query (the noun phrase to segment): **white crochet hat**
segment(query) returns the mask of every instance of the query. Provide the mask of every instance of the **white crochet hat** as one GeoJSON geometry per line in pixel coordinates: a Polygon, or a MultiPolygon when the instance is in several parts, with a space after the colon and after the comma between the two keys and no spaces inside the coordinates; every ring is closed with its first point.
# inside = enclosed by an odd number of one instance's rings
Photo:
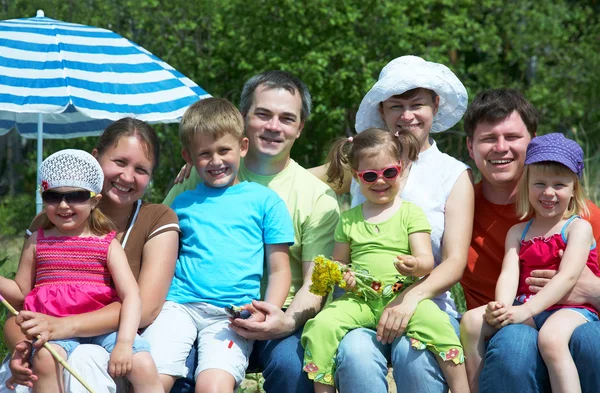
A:
{"type": "Polygon", "coordinates": [[[392,96],[399,95],[416,88],[424,88],[434,91],[440,98],[438,111],[434,118],[430,132],[435,133],[444,131],[455,125],[462,117],[467,107],[468,97],[465,87],[449,68],[441,64],[427,61],[417,56],[402,56],[391,61],[383,68],[376,83],[365,96],[362,101],[356,116],[356,131],[361,132],[372,127],[387,129],[379,111],[379,104],[392,96]]]}
{"type": "Polygon", "coordinates": [[[61,187],[71,187],[80,188],[91,191],[97,194],[101,193],[104,179],[103,171],[97,160],[90,154],[82,150],[70,149],[65,149],[51,155],[43,161],[39,169],[40,182],[41,182],[40,188],[42,192],[51,189],[61,187]]]}

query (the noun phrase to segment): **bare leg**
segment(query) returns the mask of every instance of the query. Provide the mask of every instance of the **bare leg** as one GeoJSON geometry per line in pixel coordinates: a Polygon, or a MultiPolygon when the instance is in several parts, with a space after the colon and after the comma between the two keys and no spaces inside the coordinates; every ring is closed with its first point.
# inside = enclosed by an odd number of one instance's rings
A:
{"type": "Polygon", "coordinates": [[[132,360],[132,369],[127,376],[133,387],[135,392],[154,393],[163,393],[165,391],[154,362],[149,352],[138,352],[133,355],[132,360]]]}
{"type": "Polygon", "coordinates": [[[317,382],[314,382],[314,392],[317,393],[335,393],[336,391],[335,387],[331,385],[322,384],[317,382]]]}
{"type": "Polygon", "coordinates": [[[176,381],[176,378],[170,375],[164,374],[159,374],[159,378],[162,385],[165,393],[169,393],[176,381]]]}
{"type": "Polygon", "coordinates": [[[449,389],[452,393],[469,393],[471,392],[468,380],[467,375],[465,364],[456,364],[451,361],[444,361],[438,356],[435,357],[445,378],[448,385],[449,389]]]}
{"type": "Polygon", "coordinates": [[[229,372],[219,369],[208,369],[199,373],[196,379],[195,393],[233,393],[235,386],[235,379],[229,372]]]}
{"type": "MultiPolygon", "coordinates": [[[[485,340],[493,336],[498,330],[486,323],[484,318],[486,305],[473,309],[464,314],[460,324],[460,336],[464,351],[466,371],[469,385],[472,393],[478,393],[478,383],[479,375],[483,366],[483,358],[485,354],[485,340]]],[[[452,392],[455,392],[450,384],[450,380],[446,377],[448,383],[452,392]]]]}
{"type": "MultiPolygon", "coordinates": [[[[33,385],[32,393],[64,393],[64,388],[62,376],[62,367],[51,354],[48,350],[43,347],[36,351],[33,360],[33,373],[38,376],[38,380],[33,385]]],[[[52,344],[50,344],[63,359],[66,359],[67,355],[65,351],[62,347],[52,344]]]]}
{"type": "Polygon", "coordinates": [[[580,314],[571,310],[565,309],[556,312],[548,318],[540,330],[538,337],[538,345],[540,353],[548,369],[551,385],[553,393],[581,393],[581,387],[578,372],[568,346],[573,330],[588,321],[580,314]]]}

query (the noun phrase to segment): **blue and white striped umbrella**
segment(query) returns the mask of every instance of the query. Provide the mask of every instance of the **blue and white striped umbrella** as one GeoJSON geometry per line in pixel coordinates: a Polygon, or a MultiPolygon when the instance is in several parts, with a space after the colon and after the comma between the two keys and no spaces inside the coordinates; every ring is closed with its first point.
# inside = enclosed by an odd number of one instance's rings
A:
{"type": "MultiPolygon", "coordinates": [[[[0,136],[16,128],[23,137],[38,139],[38,168],[42,159],[42,138],[68,138],[100,134],[112,121],[129,116],[152,123],[177,123],[187,108],[196,101],[211,95],[166,63],[143,48],[109,30],[59,21],[44,17],[43,11],[38,11],[37,17],[0,21],[0,136]]],[[[38,212],[42,202],[38,197],[38,212]]]]}
{"type": "Polygon", "coordinates": [[[24,137],[37,138],[38,114],[43,114],[43,138],[66,138],[99,134],[111,121],[130,116],[152,123],[178,122],[187,107],[199,99],[209,96],[203,89],[145,49],[109,30],[59,21],[44,17],[42,12],[38,11],[38,17],[0,21],[0,135],[7,133],[15,126],[24,137]]]}

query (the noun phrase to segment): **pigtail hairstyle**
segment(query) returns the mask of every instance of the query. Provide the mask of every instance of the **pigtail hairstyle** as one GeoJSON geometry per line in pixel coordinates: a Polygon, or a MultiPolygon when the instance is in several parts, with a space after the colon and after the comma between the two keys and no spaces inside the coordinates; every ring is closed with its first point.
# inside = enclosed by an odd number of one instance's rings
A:
{"type": "Polygon", "coordinates": [[[341,186],[344,178],[344,169],[349,166],[352,170],[357,171],[359,164],[359,160],[364,157],[369,157],[377,155],[382,151],[386,151],[389,155],[405,166],[408,162],[413,162],[417,160],[420,149],[420,145],[418,140],[412,133],[405,131],[400,131],[394,134],[386,130],[375,128],[370,128],[350,138],[339,138],[333,144],[327,158],[327,179],[330,184],[335,182],[341,186]]]}
{"type": "Polygon", "coordinates": [[[326,168],[327,166],[326,174],[328,183],[337,183],[340,188],[343,184],[344,176],[344,172],[348,167],[349,163],[348,158],[348,154],[351,148],[353,137],[347,138],[342,137],[335,140],[331,147],[326,160],[326,168]]]}

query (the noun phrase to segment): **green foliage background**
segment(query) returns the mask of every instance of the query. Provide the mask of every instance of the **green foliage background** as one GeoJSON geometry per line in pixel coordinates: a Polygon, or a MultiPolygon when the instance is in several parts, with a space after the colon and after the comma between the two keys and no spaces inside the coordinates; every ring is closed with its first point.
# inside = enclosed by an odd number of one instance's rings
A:
{"type": "MultiPolygon", "coordinates": [[[[49,0],[0,0],[0,19],[32,17],[39,8],[50,18],[108,28],[143,46],[192,79],[213,95],[227,98],[237,104],[243,82],[252,75],[268,69],[282,69],[294,73],[307,83],[314,98],[314,112],[306,126],[303,136],[294,147],[293,157],[304,166],[313,166],[322,162],[329,143],[335,136],[352,133],[355,113],[362,98],[375,81],[381,68],[390,60],[398,56],[412,54],[448,65],[464,83],[471,97],[483,89],[506,86],[521,89],[541,112],[540,133],[560,131],[579,140],[588,147],[588,163],[600,162],[596,147],[600,139],[600,87],[600,4],[596,1],[557,0],[552,2],[527,0],[405,0],[401,1],[359,0],[206,0],[202,1],[114,0],[97,1],[49,0]]],[[[157,125],[163,147],[163,161],[148,196],[150,200],[161,201],[181,163],[176,126],[157,125]]],[[[29,140],[23,147],[26,162],[20,166],[23,178],[17,191],[31,195],[35,187],[35,143],[29,140]]],[[[468,162],[462,127],[459,123],[454,129],[436,137],[443,150],[468,162]]],[[[64,147],[92,148],[93,138],[45,141],[44,156],[64,147]]],[[[588,171],[588,187],[596,187],[600,170],[588,171]]],[[[591,196],[600,196],[594,188],[591,196]]]]}
{"type": "MultiPolygon", "coordinates": [[[[244,81],[256,73],[271,69],[289,70],[306,82],[313,96],[314,111],[292,153],[294,159],[306,167],[321,164],[333,137],[353,134],[355,113],[363,96],[376,80],[382,67],[395,57],[411,54],[448,65],[464,83],[471,98],[484,89],[508,86],[522,90],[541,113],[540,133],[560,131],[579,141],[586,152],[585,185],[592,199],[600,199],[600,39],[600,3],[596,0],[393,0],[169,0],[0,0],[0,19],[34,17],[37,9],[43,9],[47,17],[110,29],[146,48],[193,80],[214,96],[226,97],[237,104],[244,81]]],[[[4,235],[20,234],[33,216],[36,162],[35,141],[17,143],[23,157],[15,164],[19,182],[9,190],[6,184],[8,154],[0,149],[0,266],[6,262],[4,235]]],[[[156,173],[147,197],[150,201],[161,201],[182,163],[176,125],[157,125],[162,147],[162,164],[156,173]]],[[[470,163],[460,122],[453,129],[435,137],[442,151],[470,163]]],[[[45,140],[44,156],[69,146],[91,151],[95,138],[80,138],[68,140],[45,140]]]]}

